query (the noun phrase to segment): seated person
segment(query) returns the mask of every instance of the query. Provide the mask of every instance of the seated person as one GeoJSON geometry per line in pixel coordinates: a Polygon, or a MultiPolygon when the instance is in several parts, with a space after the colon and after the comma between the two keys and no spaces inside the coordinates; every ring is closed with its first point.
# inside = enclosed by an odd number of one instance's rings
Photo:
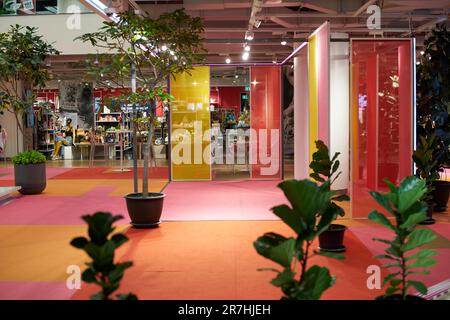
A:
{"type": "Polygon", "coordinates": [[[55,147],[54,151],[52,155],[52,160],[54,160],[58,158],[60,154],[61,147],[62,145],[69,146],[73,145],[73,140],[75,136],[75,129],[72,125],[72,121],[70,118],[66,120],[66,127],[62,130],[60,134],[56,136],[55,141],[55,147]]]}

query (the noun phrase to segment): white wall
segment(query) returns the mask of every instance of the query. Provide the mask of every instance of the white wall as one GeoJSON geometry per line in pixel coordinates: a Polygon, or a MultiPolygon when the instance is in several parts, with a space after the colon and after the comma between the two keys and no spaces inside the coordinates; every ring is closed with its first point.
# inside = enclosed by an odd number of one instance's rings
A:
{"type": "MultiPolygon", "coordinates": [[[[333,189],[340,190],[349,188],[349,177],[350,165],[349,161],[350,155],[350,126],[349,119],[350,115],[349,86],[349,42],[331,42],[330,45],[330,151],[331,157],[336,152],[340,152],[339,160],[341,164],[340,167],[341,175],[334,185],[333,189]]],[[[348,34],[332,34],[330,38],[334,39],[339,38],[348,39],[348,34]]]]}
{"type": "Polygon", "coordinates": [[[66,14],[44,15],[14,16],[2,16],[0,19],[0,32],[4,32],[8,30],[11,25],[18,24],[26,26],[39,27],[38,34],[42,35],[48,42],[54,43],[55,48],[62,52],[60,54],[80,54],[95,53],[98,51],[89,44],[78,41],[74,41],[75,38],[85,33],[97,31],[101,26],[104,19],[95,13],[84,13],[80,14],[66,14]]]}

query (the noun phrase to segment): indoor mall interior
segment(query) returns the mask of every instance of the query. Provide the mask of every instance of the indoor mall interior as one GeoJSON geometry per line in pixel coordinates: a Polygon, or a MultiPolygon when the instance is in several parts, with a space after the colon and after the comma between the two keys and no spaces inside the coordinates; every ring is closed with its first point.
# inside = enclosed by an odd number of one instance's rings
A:
{"type": "Polygon", "coordinates": [[[450,1],[351,0],[347,1],[195,0],[172,1],[126,0],[0,0],[0,299],[53,300],[111,299],[118,293],[133,293],[125,297],[154,300],[205,299],[316,299],[341,300],[403,299],[450,300],[450,212],[447,207],[450,190],[450,86],[450,46],[449,25],[450,1]],[[386,281],[370,281],[377,273],[386,281]]]}

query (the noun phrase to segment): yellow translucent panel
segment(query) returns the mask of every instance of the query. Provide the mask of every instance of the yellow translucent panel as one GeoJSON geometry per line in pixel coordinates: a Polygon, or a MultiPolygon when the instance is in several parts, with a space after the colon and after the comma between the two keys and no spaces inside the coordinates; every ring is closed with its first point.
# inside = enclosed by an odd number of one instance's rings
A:
{"type": "Polygon", "coordinates": [[[178,74],[175,80],[171,78],[170,87],[170,92],[174,96],[174,100],[171,105],[171,144],[172,180],[211,180],[210,125],[210,68],[206,66],[195,67],[195,68],[187,73],[178,74]]]}
{"type": "Polygon", "coordinates": [[[310,161],[312,159],[312,154],[316,151],[315,142],[318,138],[318,114],[317,73],[316,42],[316,35],[314,35],[309,38],[308,43],[308,60],[309,88],[309,125],[310,123],[309,132],[310,161]]]}

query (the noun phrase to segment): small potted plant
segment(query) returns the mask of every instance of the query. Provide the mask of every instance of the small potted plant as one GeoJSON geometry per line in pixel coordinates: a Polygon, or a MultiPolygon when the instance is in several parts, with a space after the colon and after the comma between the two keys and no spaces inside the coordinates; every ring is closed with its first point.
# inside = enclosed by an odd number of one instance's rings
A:
{"type": "Polygon", "coordinates": [[[402,180],[398,187],[394,185],[387,179],[384,180],[389,187],[389,193],[370,192],[371,196],[394,217],[394,224],[386,215],[375,210],[370,213],[368,218],[394,232],[394,240],[376,238],[372,239],[388,245],[383,254],[374,257],[390,261],[381,267],[393,270],[394,271],[385,277],[383,284],[390,284],[384,296],[376,298],[380,300],[413,300],[422,298],[409,294],[410,289],[414,288],[421,294],[426,295],[427,287],[421,282],[410,279],[411,275],[418,274],[430,274],[428,268],[433,266],[437,263],[432,257],[437,254],[435,250],[429,249],[418,249],[436,239],[436,235],[429,229],[417,229],[416,225],[426,219],[427,204],[420,200],[428,192],[425,180],[410,176],[402,180]]]}
{"type": "Polygon", "coordinates": [[[284,294],[282,300],[319,300],[324,291],[332,286],[335,282],[328,269],[317,265],[309,266],[308,263],[310,258],[316,254],[339,259],[344,259],[342,255],[335,253],[312,250],[312,244],[316,237],[329,228],[334,215],[331,211],[325,211],[335,193],[326,186],[329,182],[324,183],[325,187],[319,186],[316,182],[305,180],[289,180],[281,182],[278,186],[284,193],[290,204],[277,206],[271,209],[281,220],[295,232],[296,237],[286,237],[272,232],[266,233],[254,242],[254,247],[260,255],[276,263],[282,267],[282,271],[272,268],[259,269],[273,271],[278,275],[270,282],[275,286],[280,288],[284,294]]]}
{"type": "MultiPolygon", "coordinates": [[[[323,141],[319,140],[314,143],[316,143],[317,151],[313,154],[313,158],[310,164],[310,168],[314,171],[309,176],[330,190],[332,185],[337,179],[340,176],[341,172],[337,172],[339,168],[340,163],[338,159],[340,153],[335,153],[330,159],[329,150],[323,141]]],[[[346,226],[341,224],[332,224],[326,230],[319,235],[319,250],[330,252],[344,252],[346,248],[343,243],[346,226]]],[[[333,217],[333,221],[339,216],[344,216],[345,212],[336,202],[349,201],[349,197],[345,194],[342,194],[333,196],[325,210],[326,213],[333,217]]]]}
{"type": "Polygon", "coordinates": [[[27,151],[19,153],[12,158],[12,161],[14,165],[15,182],[16,186],[20,186],[21,188],[19,192],[26,195],[39,194],[46,188],[46,157],[41,153],[37,151],[27,151]]]}
{"type": "MultiPolygon", "coordinates": [[[[97,212],[92,215],[85,215],[81,218],[88,224],[88,232],[89,238],[83,237],[76,237],[69,243],[76,248],[85,251],[91,260],[86,265],[87,267],[82,274],[82,280],[87,283],[96,285],[101,288],[101,291],[91,296],[91,300],[114,300],[114,293],[118,290],[125,271],[134,264],[130,261],[115,263],[115,251],[128,240],[127,236],[121,233],[114,232],[115,228],[113,225],[116,221],[122,219],[122,216],[104,212],[97,212]]],[[[138,300],[137,296],[132,293],[125,294],[116,294],[115,297],[119,300],[138,300]]]]}

